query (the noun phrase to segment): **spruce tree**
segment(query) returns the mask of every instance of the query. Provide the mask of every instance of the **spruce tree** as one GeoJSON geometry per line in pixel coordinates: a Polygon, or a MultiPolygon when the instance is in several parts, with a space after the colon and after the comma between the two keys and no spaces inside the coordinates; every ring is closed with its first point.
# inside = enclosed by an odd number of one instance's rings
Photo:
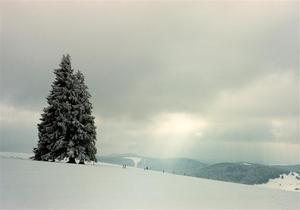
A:
{"type": "Polygon", "coordinates": [[[94,122],[94,118],[92,115],[92,105],[89,100],[91,96],[88,91],[88,87],[85,85],[84,76],[80,71],[77,71],[75,75],[76,86],[76,90],[77,98],[78,99],[77,103],[74,107],[74,123],[73,123],[75,134],[72,139],[72,144],[70,144],[68,148],[68,152],[72,154],[74,153],[75,157],[79,159],[80,163],[84,163],[84,160],[92,161],[96,161],[95,155],[97,151],[95,146],[96,138],[96,127],[94,122]]]}
{"type": "Polygon", "coordinates": [[[75,159],[79,159],[82,164],[86,160],[96,161],[95,155],[96,151],[95,143],[96,139],[96,128],[94,122],[94,118],[91,113],[92,107],[91,103],[89,101],[90,95],[87,90],[87,87],[84,83],[84,78],[81,72],[75,74],[71,67],[70,56],[63,56],[59,69],[54,70],[56,77],[51,89],[50,94],[47,98],[48,106],[44,109],[40,120],[42,121],[38,124],[39,138],[38,144],[34,151],[34,159],[37,160],[53,161],[56,159],[61,160],[67,158],[69,159],[69,163],[75,163],[75,159]]]}

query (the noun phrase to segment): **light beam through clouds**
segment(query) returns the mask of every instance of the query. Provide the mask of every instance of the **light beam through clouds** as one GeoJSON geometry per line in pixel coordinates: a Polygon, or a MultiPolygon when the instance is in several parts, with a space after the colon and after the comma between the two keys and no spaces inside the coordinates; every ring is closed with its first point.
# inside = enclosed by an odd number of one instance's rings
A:
{"type": "Polygon", "coordinates": [[[10,151],[31,152],[37,141],[37,125],[41,111],[46,105],[46,98],[54,78],[53,69],[58,67],[62,54],[70,53],[74,70],[80,69],[84,74],[91,94],[98,135],[97,147],[100,155],[128,152],[157,157],[162,156],[182,156],[204,160],[219,161],[241,161],[295,163],[300,163],[299,150],[300,141],[299,133],[299,1],[222,1],[210,2],[206,1],[148,2],[110,2],[106,1],[94,2],[62,2],[0,1],[1,36],[0,61],[0,107],[1,111],[0,128],[0,151],[10,151]]]}

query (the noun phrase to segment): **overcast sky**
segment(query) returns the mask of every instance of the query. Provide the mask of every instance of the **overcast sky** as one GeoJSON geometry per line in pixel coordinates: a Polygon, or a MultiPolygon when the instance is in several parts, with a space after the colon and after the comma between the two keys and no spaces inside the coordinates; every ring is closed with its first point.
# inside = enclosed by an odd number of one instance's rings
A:
{"type": "Polygon", "coordinates": [[[97,146],[99,156],[114,153],[134,153],[156,157],[188,157],[206,161],[246,161],[266,163],[300,163],[299,116],[299,6],[297,1],[285,2],[274,1],[264,2],[227,1],[203,2],[130,2],[71,2],[42,3],[26,1],[11,3],[1,1],[0,5],[1,29],[1,57],[0,138],[2,151],[31,152],[37,141],[37,124],[43,108],[47,105],[45,98],[48,94],[54,78],[53,70],[57,68],[64,53],[70,53],[72,60],[72,65],[75,70],[80,69],[86,77],[86,82],[92,95],[93,110],[96,120],[98,137],[97,146]]]}

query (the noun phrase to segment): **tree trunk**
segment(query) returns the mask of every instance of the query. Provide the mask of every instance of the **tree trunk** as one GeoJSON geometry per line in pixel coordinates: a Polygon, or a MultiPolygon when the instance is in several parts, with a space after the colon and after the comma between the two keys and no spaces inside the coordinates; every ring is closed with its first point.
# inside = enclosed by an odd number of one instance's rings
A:
{"type": "Polygon", "coordinates": [[[69,157],[69,159],[67,163],[77,164],[76,163],[75,158],[73,157],[69,157]]]}
{"type": "Polygon", "coordinates": [[[80,160],[79,164],[85,164],[84,161],[85,160],[80,160]]]}

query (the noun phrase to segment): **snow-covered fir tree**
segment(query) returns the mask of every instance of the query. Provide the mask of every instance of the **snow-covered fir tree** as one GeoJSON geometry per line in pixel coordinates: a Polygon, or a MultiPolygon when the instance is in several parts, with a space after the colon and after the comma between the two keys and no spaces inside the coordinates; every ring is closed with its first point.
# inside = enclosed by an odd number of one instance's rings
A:
{"type": "Polygon", "coordinates": [[[92,115],[92,105],[89,101],[90,95],[87,87],[84,82],[84,75],[78,71],[75,75],[71,66],[70,57],[69,55],[63,57],[59,68],[54,71],[56,77],[51,89],[50,94],[47,98],[48,106],[44,109],[40,119],[41,121],[38,125],[39,139],[37,147],[34,150],[34,159],[37,160],[53,161],[56,159],[61,160],[67,158],[69,163],[75,163],[75,159],[80,160],[80,163],[84,163],[85,160],[90,161],[96,161],[95,155],[97,150],[95,146],[96,136],[96,129],[93,116],[92,115]]]}
{"type": "Polygon", "coordinates": [[[79,162],[84,164],[84,160],[96,161],[95,155],[97,151],[95,146],[96,136],[96,127],[94,122],[94,118],[92,115],[92,105],[89,100],[91,96],[89,92],[88,93],[88,88],[85,84],[84,79],[84,75],[78,70],[75,75],[75,88],[77,99],[77,103],[73,107],[73,120],[71,127],[74,133],[70,141],[67,150],[69,158],[73,156],[81,161],[79,162]]]}

